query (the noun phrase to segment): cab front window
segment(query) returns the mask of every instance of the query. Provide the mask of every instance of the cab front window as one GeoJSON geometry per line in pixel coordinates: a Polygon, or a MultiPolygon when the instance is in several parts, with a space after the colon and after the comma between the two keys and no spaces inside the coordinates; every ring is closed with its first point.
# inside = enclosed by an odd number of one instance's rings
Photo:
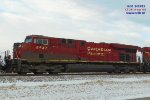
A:
{"type": "Polygon", "coordinates": [[[25,43],[31,43],[32,42],[32,38],[30,37],[28,37],[25,39],[25,43]]]}

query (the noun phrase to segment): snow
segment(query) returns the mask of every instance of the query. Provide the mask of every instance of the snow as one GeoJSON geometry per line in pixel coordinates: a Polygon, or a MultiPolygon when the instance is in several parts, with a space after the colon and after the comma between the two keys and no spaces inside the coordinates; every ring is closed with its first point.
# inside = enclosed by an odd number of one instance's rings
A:
{"type": "Polygon", "coordinates": [[[150,75],[148,74],[140,74],[138,75],[72,75],[52,76],[4,76],[6,77],[1,76],[0,79],[0,100],[52,100],[121,100],[137,98],[146,97],[150,97],[150,75]]]}

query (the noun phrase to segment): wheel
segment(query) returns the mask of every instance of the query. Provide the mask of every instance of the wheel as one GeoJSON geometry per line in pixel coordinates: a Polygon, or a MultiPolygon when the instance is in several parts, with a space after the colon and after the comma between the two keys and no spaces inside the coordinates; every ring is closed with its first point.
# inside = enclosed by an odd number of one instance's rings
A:
{"type": "Polygon", "coordinates": [[[4,74],[5,72],[6,71],[0,70],[0,74],[4,74]]]}
{"type": "Polygon", "coordinates": [[[137,69],[133,69],[132,72],[133,73],[135,74],[137,71],[137,69]]]}
{"type": "Polygon", "coordinates": [[[107,73],[112,74],[113,72],[112,71],[108,71],[107,73]]]}
{"type": "Polygon", "coordinates": [[[124,72],[125,73],[130,73],[129,69],[125,69],[124,72]]]}
{"type": "Polygon", "coordinates": [[[122,72],[118,69],[116,69],[115,68],[114,73],[116,73],[117,74],[122,72]]]}
{"type": "Polygon", "coordinates": [[[144,70],[143,73],[147,73],[148,72],[144,70]]]}

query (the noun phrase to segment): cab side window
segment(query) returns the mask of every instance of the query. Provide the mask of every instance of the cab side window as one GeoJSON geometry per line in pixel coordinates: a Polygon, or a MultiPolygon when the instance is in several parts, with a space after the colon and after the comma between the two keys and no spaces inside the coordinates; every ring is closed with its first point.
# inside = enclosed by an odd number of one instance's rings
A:
{"type": "Polygon", "coordinates": [[[34,43],[44,45],[48,45],[48,40],[46,39],[34,39],[34,43]]]}
{"type": "Polygon", "coordinates": [[[48,40],[47,39],[43,39],[43,44],[46,45],[48,44],[48,40]]]}

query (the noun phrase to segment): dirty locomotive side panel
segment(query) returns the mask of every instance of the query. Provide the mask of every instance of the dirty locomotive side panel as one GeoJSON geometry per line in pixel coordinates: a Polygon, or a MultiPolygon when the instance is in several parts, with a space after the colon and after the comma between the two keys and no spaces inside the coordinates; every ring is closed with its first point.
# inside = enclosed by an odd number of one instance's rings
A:
{"type": "Polygon", "coordinates": [[[115,73],[124,72],[131,72],[129,71],[135,72],[139,70],[139,66],[140,64],[136,62],[136,52],[139,47],[129,45],[117,44],[99,43],[87,42],[83,40],[66,39],[62,38],[57,38],[49,37],[38,35],[31,35],[26,37],[25,42],[21,43],[15,43],[14,46],[14,59],[17,59],[18,63],[17,64],[17,72],[20,73],[25,73],[32,72],[36,74],[47,72],[49,73],[68,72],[117,72],[115,73]]]}

